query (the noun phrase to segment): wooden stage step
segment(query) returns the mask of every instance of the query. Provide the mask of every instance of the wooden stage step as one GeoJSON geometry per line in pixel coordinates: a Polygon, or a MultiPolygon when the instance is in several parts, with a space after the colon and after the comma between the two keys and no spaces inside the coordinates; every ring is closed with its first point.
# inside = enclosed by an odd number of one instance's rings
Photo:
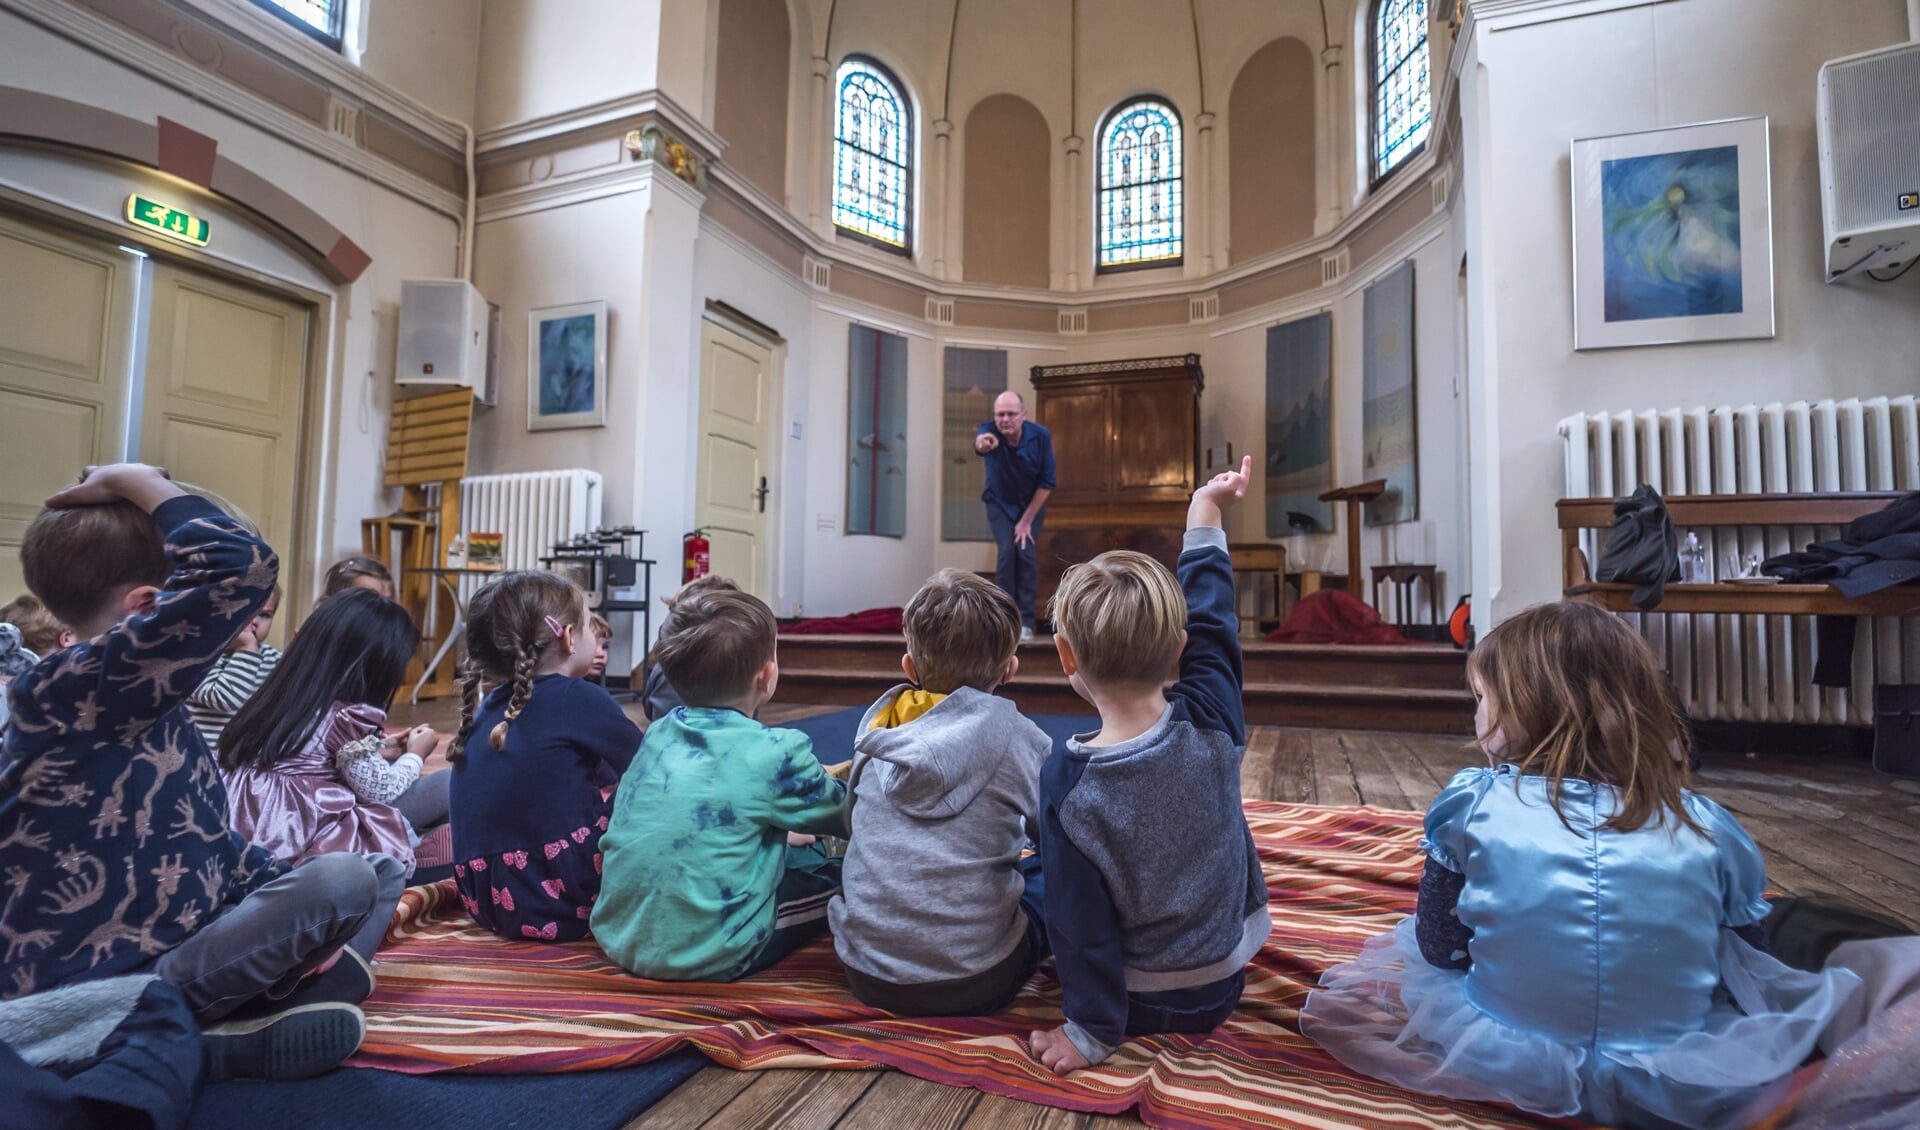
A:
{"type": "MultiPolygon", "coordinates": [[[[1472,734],[1473,701],[1465,685],[1465,654],[1443,647],[1366,647],[1285,644],[1245,641],[1243,693],[1248,723],[1449,734],[1472,734]]],[[[775,702],[864,705],[904,678],[899,665],[905,642],[900,636],[781,636],[780,643],[781,678],[775,702]]],[[[1091,712],[1067,682],[1050,639],[1043,638],[1019,647],[1021,670],[1005,692],[1029,713],[1077,714],[1091,712]]]]}

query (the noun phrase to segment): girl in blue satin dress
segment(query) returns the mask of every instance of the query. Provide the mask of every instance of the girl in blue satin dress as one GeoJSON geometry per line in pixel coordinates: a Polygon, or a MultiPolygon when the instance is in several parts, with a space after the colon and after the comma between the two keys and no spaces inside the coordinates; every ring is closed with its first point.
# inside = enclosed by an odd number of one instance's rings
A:
{"type": "Polygon", "coordinates": [[[1468,673],[1479,704],[1475,729],[1493,767],[1461,770],[1425,814],[1424,867],[1417,915],[1367,943],[1356,961],[1329,969],[1301,1011],[1301,1030],[1354,1070],[1412,1090],[1459,1099],[1509,1103],[1537,1114],[1633,1127],[1732,1128],[1775,1097],[1772,1089],[1811,1054],[1828,1019],[1860,984],[1846,969],[1808,974],[1785,966],[1765,951],[1765,867],[1759,850],[1730,813],[1686,788],[1686,733],[1654,656],[1621,619],[1589,605],[1566,603],[1534,607],[1497,627],[1472,655],[1468,673]]]}

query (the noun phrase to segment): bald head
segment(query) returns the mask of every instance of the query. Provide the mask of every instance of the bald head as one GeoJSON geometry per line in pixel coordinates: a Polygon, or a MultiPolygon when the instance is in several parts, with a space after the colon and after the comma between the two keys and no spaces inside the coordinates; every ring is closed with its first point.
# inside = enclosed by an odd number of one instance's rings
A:
{"type": "Polygon", "coordinates": [[[993,413],[996,430],[1007,439],[1018,442],[1025,420],[1024,400],[1018,392],[1006,391],[996,397],[993,407],[993,413]]]}

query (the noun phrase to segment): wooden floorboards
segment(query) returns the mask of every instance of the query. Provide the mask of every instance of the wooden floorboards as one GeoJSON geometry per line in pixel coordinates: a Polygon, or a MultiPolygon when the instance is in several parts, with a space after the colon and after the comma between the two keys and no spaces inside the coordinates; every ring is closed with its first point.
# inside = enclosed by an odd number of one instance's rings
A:
{"type": "MultiPolygon", "coordinates": [[[[1732,811],[1764,851],[1773,888],[1785,895],[1824,895],[1870,909],[1920,930],[1920,783],[1877,775],[1866,762],[1828,757],[1708,755],[1694,786],[1732,811]]],[[[633,1123],[630,1128],[724,1128],[773,1126],[844,1130],[866,1127],[1065,1130],[1105,1130],[1142,1125],[1137,1120],[1077,1114],[913,1079],[890,1071],[790,1071],[736,1072],[714,1067],[703,1071],[633,1123]]],[[[1445,736],[1250,726],[1241,785],[1246,798],[1322,804],[1366,804],[1422,811],[1457,770],[1483,760],[1459,738],[1445,736]]],[[[428,721],[450,727],[452,717],[438,703],[393,713],[398,723],[428,721]]],[[[763,720],[776,725],[839,708],[780,705],[763,710],[763,720]]]]}

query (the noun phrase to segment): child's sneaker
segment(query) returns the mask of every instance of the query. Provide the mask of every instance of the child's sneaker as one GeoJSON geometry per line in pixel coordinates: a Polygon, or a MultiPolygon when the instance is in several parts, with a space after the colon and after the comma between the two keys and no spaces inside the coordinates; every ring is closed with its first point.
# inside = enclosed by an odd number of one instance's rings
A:
{"type": "Polygon", "coordinates": [[[233,1079],[294,1080],[320,1075],[338,1066],[359,1047],[365,1032],[365,1018],[357,1006],[341,1003],[318,1003],[293,1007],[256,1018],[221,1023],[204,1030],[208,1081],[233,1079]]]}

